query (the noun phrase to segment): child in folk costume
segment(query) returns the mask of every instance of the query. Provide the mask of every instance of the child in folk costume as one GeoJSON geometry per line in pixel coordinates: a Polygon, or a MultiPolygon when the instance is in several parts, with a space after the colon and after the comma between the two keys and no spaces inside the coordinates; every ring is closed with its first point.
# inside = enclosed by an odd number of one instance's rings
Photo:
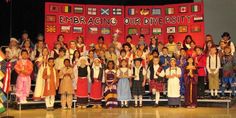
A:
{"type": "Polygon", "coordinates": [[[129,58],[126,57],[126,52],[123,48],[120,52],[120,55],[118,59],[117,60],[117,66],[120,67],[121,63],[122,60],[126,60],[128,64],[128,68],[129,67],[131,66],[131,62],[129,58]]]}
{"type": "MultiPolygon", "coordinates": [[[[119,56],[116,56],[120,53],[116,52],[116,50],[114,45],[111,45],[108,50],[109,51],[106,51],[105,55],[107,60],[109,61],[110,60],[114,61],[116,65],[117,61],[117,57],[119,56]]],[[[119,51],[120,51],[120,50],[119,49],[119,51]]]]}
{"type": "Polygon", "coordinates": [[[94,61],[93,65],[91,69],[91,73],[90,73],[92,85],[91,84],[90,99],[91,104],[93,104],[93,107],[91,108],[102,108],[101,103],[102,97],[103,99],[102,83],[104,82],[104,78],[103,69],[101,64],[101,60],[99,58],[95,58],[94,61]]]}
{"type": "Polygon", "coordinates": [[[209,84],[209,88],[211,92],[211,96],[214,98],[216,98],[218,96],[219,82],[219,70],[221,65],[220,64],[220,58],[218,54],[217,53],[217,49],[215,46],[211,48],[210,51],[210,52],[207,58],[206,66],[208,73],[209,84]]]}
{"type": "Polygon", "coordinates": [[[167,69],[165,74],[167,79],[168,79],[167,86],[168,86],[167,89],[168,95],[167,93],[168,99],[168,103],[169,107],[178,107],[180,104],[180,83],[179,85],[180,81],[179,79],[181,76],[181,70],[180,68],[176,66],[176,60],[175,58],[171,58],[170,61],[170,67],[167,69]]]}
{"type": "Polygon", "coordinates": [[[73,55],[72,61],[72,65],[74,68],[77,64],[78,65],[80,57],[80,52],[77,50],[76,50],[73,55]]]}
{"type": "Polygon", "coordinates": [[[131,92],[130,87],[131,83],[130,79],[131,80],[132,73],[128,66],[128,61],[126,59],[122,59],[120,63],[120,67],[117,71],[118,84],[117,85],[117,97],[118,101],[121,101],[121,108],[125,107],[128,108],[128,101],[132,100],[131,99],[131,92]]]}
{"type": "Polygon", "coordinates": [[[26,99],[29,95],[31,84],[31,80],[30,76],[33,70],[33,66],[32,62],[28,59],[29,57],[28,52],[26,50],[22,50],[21,53],[22,59],[18,60],[14,68],[15,68],[15,69],[18,74],[16,85],[16,95],[17,97],[20,101],[20,103],[26,103],[27,101],[26,99]]]}
{"type": "Polygon", "coordinates": [[[48,64],[49,52],[47,48],[44,48],[42,52],[42,56],[39,57],[35,62],[37,65],[39,69],[37,75],[36,82],[35,86],[34,95],[33,97],[35,101],[41,100],[43,97],[44,88],[45,80],[43,78],[43,72],[45,68],[46,68],[48,64]]]}
{"type": "Polygon", "coordinates": [[[69,59],[65,59],[64,62],[65,67],[63,67],[59,74],[60,76],[61,81],[60,82],[59,90],[59,94],[61,94],[61,105],[63,109],[66,109],[68,107],[68,109],[71,109],[72,107],[72,103],[74,91],[73,85],[74,73],[73,69],[70,64],[70,60],[69,59]],[[67,104],[67,107],[66,106],[67,104]]]}
{"type": "Polygon", "coordinates": [[[150,83],[150,91],[152,91],[152,94],[155,95],[155,105],[153,106],[158,107],[159,102],[160,98],[160,92],[163,91],[163,80],[165,75],[164,71],[160,65],[159,64],[159,59],[158,57],[154,57],[153,60],[153,64],[149,66],[148,70],[147,71],[147,78],[149,79],[150,83]]]}
{"type": "Polygon", "coordinates": [[[198,76],[197,71],[198,71],[195,65],[194,60],[191,56],[187,61],[188,61],[187,64],[186,69],[185,67],[185,72],[184,76],[186,89],[185,94],[185,104],[187,108],[195,108],[197,105],[197,88],[198,76]]]}
{"type": "Polygon", "coordinates": [[[90,68],[86,57],[80,57],[79,61],[78,59],[78,63],[74,68],[74,73],[75,77],[74,81],[75,80],[74,84],[76,84],[75,89],[74,87],[75,91],[77,89],[76,93],[77,99],[77,103],[80,105],[77,107],[82,108],[86,108],[86,105],[88,105],[88,93],[89,83],[91,83],[90,74],[90,68]]]}
{"type": "Polygon", "coordinates": [[[132,86],[132,95],[134,96],[135,102],[135,107],[138,107],[138,98],[139,100],[139,107],[142,107],[142,99],[143,95],[145,92],[145,88],[144,88],[146,80],[146,72],[145,68],[141,65],[143,64],[141,64],[142,60],[141,58],[136,58],[134,61],[134,66],[132,70],[133,74],[132,72],[133,77],[132,86]]]}
{"type": "Polygon", "coordinates": [[[59,51],[62,47],[60,42],[55,42],[54,45],[54,47],[50,54],[51,54],[51,58],[52,57],[55,59],[59,57],[59,51]]]}
{"type": "Polygon", "coordinates": [[[195,59],[196,66],[198,71],[198,83],[197,87],[198,91],[198,97],[200,98],[204,98],[205,88],[205,81],[207,73],[206,72],[206,56],[203,52],[203,49],[199,47],[196,47],[195,50],[197,55],[195,59]]]}
{"type": "Polygon", "coordinates": [[[223,75],[222,80],[222,95],[224,98],[225,94],[226,93],[224,93],[227,86],[227,84],[231,86],[232,92],[232,97],[236,96],[235,95],[235,88],[236,86],[234,82],[235,82],[234,75],[234,65],[235,67],[234,58],[232,54],[231,56],[231,48],[228,46],[227,45],[224,49],[224,54],[222,58],[222,67],[223,73],[222,77],[223,75]]]}
{"type": "Polygon", "coordinates": [[[128,64],[131,64],[133,59],[133,54],[131,50],[132,50],[132,48],[130,44],[128,43],[124,43],[122,46],[123,48],[126,52],[126,58],[130,59],[130,63],[128,64]]]}
{"type": "Polygon", "coordinates": [[[77,48],[77,49],[81,55],[85,56],[86,52],[86,46],[84,42],[84,37],[83,36],[79,36],[76,38],[77,48]]]}
{"type": "Polygon", "coordinates": [[[160,63],[164,70],[166,70],[169,66],[170,57],[168,55],[168,48],[167,47],[163,47],[162,50],[162,55],[160,57],[160,63]]]}
{"type": "Polygon", "coordinates": [[[70,59],[70,61],[72,61],[73,55],[75,50],[77,50],[76,41],[73,40],[69,42],[69,47],[66,54],[66,57],[70,59]]]}
{"type": "Polygon", "coordinates": [[[116,74],[115,65],[114,61],[108,61],[107,65],[107,69],[105,71],[105,81],[106,85],[104,93],[104,97],[106,102],[106,107],[109,108],[117,107],[118,106],[117,97],[117,93],[116,78],[116,74]]]}
{"type": "Polygon", "coordinates": [[[55,59],[55,68],[59,73],[61,71],[64,66],[64,60],[66,59],[65,52],[66,54],[66,50],[64,48],[60,48],[59,51],[59,57],[55,59]]]}
{"type": "Polygon", "coordinates": [[[44,67],[43,76],[44,81],[45,79],[44,91],[43,96],[45,97],[45,101],[47,110],[53,110],[56,92],[56,90],[58,87],[58,74],[55,68],[54,67],[54,58],[49,58],[48,61],[48,65],[45,69],[44,67]]]}
{"type": "Polygon", "coordinates": [[[88,61],[90,67],[92,67],[94,59],[95,59],[95,51],[93,50],[89,50],[88,55],[87,61],[88,61]]]}
{"type": "Polygon", "coordinates": [[[9,55],[12,61],[16,61],[20,55],[20,51],[19,44],[18,45],[19,41],[15,38],[11,38],[10,40],[9,47],[7,49],[10,53],[10,55],[9,55]]]}

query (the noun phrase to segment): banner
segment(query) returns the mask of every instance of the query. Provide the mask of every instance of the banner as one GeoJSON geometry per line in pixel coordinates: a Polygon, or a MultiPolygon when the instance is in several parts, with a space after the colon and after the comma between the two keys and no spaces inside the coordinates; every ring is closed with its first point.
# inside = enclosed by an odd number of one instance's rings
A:
{"type": "Polygon", "coordinates": [[[85,43],[88,45],[92,43],[97,43],[97,38],[101,35],[105,37],[105,43],[107,44],[111,43],[113,35],[117,35],[120,42],[124,42],[127,35],[132,35],[134,41],[132,42],[137,43],[140,34],[144,34],[146,42],[149,44],[151,36],[157,36],[159,40],[165,43],[168,41],[166,37],[171,34],[175,36],[175,42],[182,42],[186,35],[191,35],[197,44],[198,45],[202,46],[204,42],[204,11],[202,2],[190,3],[182,4],[164,5],[142,6],[126,6],[104,5],[92,5],[72,4],[58,3],[46,2],[45,5],[45,38],[51,50],[54,44],[57,39],[57,35],[62,34],[65,36],[65,42],[73,40],[78,36],[85,36],[85,43]]]}

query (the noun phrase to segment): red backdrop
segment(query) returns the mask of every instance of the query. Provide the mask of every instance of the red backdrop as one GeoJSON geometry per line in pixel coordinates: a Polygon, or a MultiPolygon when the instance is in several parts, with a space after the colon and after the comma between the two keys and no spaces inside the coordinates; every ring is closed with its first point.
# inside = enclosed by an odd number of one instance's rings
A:
{"type": "Polygon", "coordinates": [[[72,40],[81,35],[85,37],[85,43],[88,45],[92,43],[96,43],[97,39],[100,35],[104,36],[106,44],[109,44],[112,40],[112,35],[118,35],[119,42],[124,42],[125,36],[129,34],[133,36],[134,41],[132,42],[136,43],[140,34],[145,34],[145,39],[148,44],[150,37],[154,35],[158,37],[160,41],[167,42],[167,36],[172,33],[175,37],[175,42],[180,41],[182,42],[186,35],[191,35],[198,45],[203,45],[204,41],[204,23],[203,19],[204,15],[203,3],[201,2],[182,4],[167,5],[155,6],[125,6],[103,5],[92,5],[72,4],[58,3],[46,2],[45,5],[45,38],[51,50],[58,34],[64,34],[66,43],[67,41],[72,40]]]}

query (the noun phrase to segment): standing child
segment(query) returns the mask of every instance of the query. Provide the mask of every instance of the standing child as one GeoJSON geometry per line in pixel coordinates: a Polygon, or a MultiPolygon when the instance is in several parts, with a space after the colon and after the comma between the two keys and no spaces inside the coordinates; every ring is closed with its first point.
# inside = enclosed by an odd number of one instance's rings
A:
{"type": "Polygon", "coordinates": [[[61,105],[63,109],[66,109],[68,107],[68,109],[71,109],[72,107],[73,94],[74,94],[73,84],[74,74],[73,69],[70,64],[70,60],[69,59],[65,59],[64,62],[65,67],[63,68],[62,69],[59,74],[61,76],[60,78],[61,80],[59,90],[59,94],[61,94],[61,105]],[[66,106],[67,104],[67,107],[66,106]]]}
{"type": "Polygon", "coordinates": [[[142,98],[145,91],[144,88],[146,80],[146,72],[145,68],[141,65],[142,59],[140,58],[136,58],[134,61],[134,65],[132,73],[133,77],[132,86],[132,93],[134,97],[135,101],[135,107],[138,107],[138,98],[139,100],[139,107],[142,107],[142,98]]]}
{"type": "Polygon", "coordinates": [[[88,103],[88,93],[89,83],[91,83],[90,74],[90,69],[89,64],[87,60],[88,59],[84,57],[80,57],[80,60],[79,58],[78,63],[74,68],[75,81],[74,84],[76,84],[75,89],[74,87],[75,91],[77,89],[76,93],[77,99],[77,101],[79,105],[78,107],[81,108],[86,108],[86,106],[88,103]]]}
{"type": "Polygon", "coordinates": [[[150,91],[152,91],[152,94],[155,95],[155,105],[153,106],[158,107],[160,96],[160,92],[163,91],[163,79],[165,75],[164,76],[164,71],[160,65],[159,64],[159,59],[158,57],[154,57],[153,60],[153,64],[151,65],[150,66],[147,71],[147,77],[150,81],[150,91]]]}
{"type": "Polygon", "coordinates": [[[104,82],[103,67],[102,69],[101,60],[99,58],[95,58],[94,61],[91,71],[91,80],[92,82],[90,94],[90,101],[93,105],[92,109],[93,108],[102,108],[101,103],[101,101],[103,97],[102,86],[102,82],[104,82]]]}
{"type": "Polygon", "coordinates": [[[44,69],[43,74],[43,79],[45,80],[44,93],[45,101],[47,109],[48,110],[50,111],[53,110],[56,92],[56,90],[58,87],[57,74],[58,76],[57,72],[54,67],[54,58],[49,58],[48,61],[48,66],[44,69]]]}
{"type": "Polygon", "coordinates": [[[185,92],[185,104],[187,108],[196,108],[197,104],[197,86],[198,78],[197,69],[195,65],[194,60],[191,56],[187,61],[187,65],[185,69],[185,73],[184,75],[186,91],[185,92]]]}
{"type": "Polygon", "coordinates": [[[131,70],[128,67],[128,61],[126,59],[122,59],[120,63],[120,67],[117,72],[117,77],[119,80],[118,79],[117,90],[117,95],[118,101],[121,101],[121,108],[125,107],[128,108],[128,101],[131,100],[131,92],[130,87],[131,83],[130,81],[132,74],[131,70]]]}
{"type": "Polygon", "coordinates": [[[175,58],[171,58],[170,61],[170,66],[166,71],[166,75],[165,73],[167,80],[168,78],[168,85],[167,83],[168,87],[167,89],[168,91],[168,103],[169,107],[177,107],[181,104],[180,101],[180,86],[179,82],[180,82],[179,78],[181,77],[181,70],[180,68],[176,66],[176,60],[175,58]]]}
{"type": "Polygon", "coordinates": [[[107,70],[105,70],[105,79],[106,79],[105,81],[106,85],[104,93],[104,95],[106,103],[106,107],[109,108],[117,107],[118,104],[117,99],[117,93],[116,78],[116,74],[115,65],[114,61],[108,61],[107,66],[107,70]]]}
{"type": "Polygon", "coordinates": [[[21,103],[27,103],[27,100],[26,100],[29,95],[31,84],[31,80],[30,76],[33,70],[33,66],[32,62],[27,58],[29,58],[28,51],[26,50],[22,50],[21,53],[22,59],[18,60],[14,68],[15,68],[15,69],[18,74],[16,85],[16,95],[20,102],[21,103]]]}
{"type": "Polygon", "coordinates": [[[206,65],[208,73],[209,84],[209,88],[211,93],[211,97],[213,98],[217,98],[218,94],[219,84],[219,76],[220,62],[220,58],[217,52],[217,48],[214,46],[212,47],[211,47],[209,55],[207,58],[207,62],[206,62],[207,64],[206,65]]]}
{"type": "Polygon", "coordinates": [[[228,46],[227,45],[224,49],[224,54],[222,58],[222,67],[223,65],[222,70],[223,70],[222,85],[222,96],[225,97],[225,92],[224,94],[226,87],[227,89],[227,84],[231,86],[232,92],[232,97],[235,96],[235,87],[234,80],[235,82],[234,77],[234,58],[232,54],[231,56],[231,48],[228,46]]]}

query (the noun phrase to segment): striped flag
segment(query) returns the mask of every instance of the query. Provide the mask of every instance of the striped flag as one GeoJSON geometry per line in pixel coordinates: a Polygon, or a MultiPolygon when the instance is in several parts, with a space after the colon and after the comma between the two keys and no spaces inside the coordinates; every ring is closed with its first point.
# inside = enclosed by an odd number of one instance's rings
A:
{"type": "Polygon", "coordinates": [[[5,55],[0,49],[0,61],[3,61],[5,59],[5,55]]]}
{"type": "Polygon", "coordinates": [[[194,22],[202,22],[204,20],[203,17],[204,16],[194,16],[194,22]]]}
{"type": "Polygon", "coordinates": [[[135,9],[133,8],[129,8],[128,11],[128,15],[135,15],[135,9]]]}
{"type": "Polygon", "coordinates": [[[122,9],[120,8],[113,8],[112,12],[113,10],[113,15],[122,15],[122,9]]]}
{"type": "Polygon", "coordinates": [[[70,13],[71,11],[71,6],[64,6],[64,13],[70,13]]]}
{"type": "Polygon", "coordinates": [[[166,13],[167,15],[174,14],[174,8],[166,8],[166,13]]]}
{"type": "Polygon", "coordinates": [[[153,28],[152,34],[153,32],[154,36],[156,34],[161,34],[162,30],[161,32],[161,28],[153,28]]]}
{"type": "Polygon", "coordinates": [[[195,25],[191,26],[191,32],[201,32],[201,27],[198,25],[195,25]]]}
{"type": "Polygon", "coordinates": [[[199,12],[200,10],[200,6],[198,5],[193,5],[192,8],[192,12],[199,12]]]}
{"type": "Polygon", "coordinates": [[[11,62],[7,62],[6,68],[6,72],[3,80],[3,88],[2,88],[5,93],[8,93],[10,91],[10,87],[11,75],[11,66],[12,66],[11,62]]]}

